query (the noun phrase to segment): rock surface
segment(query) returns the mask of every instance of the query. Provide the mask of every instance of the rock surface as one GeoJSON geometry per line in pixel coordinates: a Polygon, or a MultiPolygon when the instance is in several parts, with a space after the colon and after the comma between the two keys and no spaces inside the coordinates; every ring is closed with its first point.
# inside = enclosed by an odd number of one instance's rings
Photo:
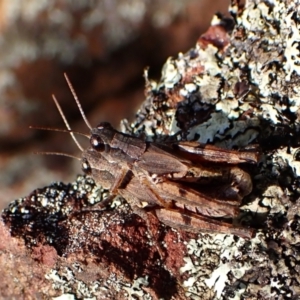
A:
{"type": "Polygon", "coordinates": [[[95,185],[89,177],[81,176],[72,184],[57,184],[33,191],[30,195],[11,203],[2,213],[0,253],[0,264],[3,275],[0,292],[2,297],[58,297],[107,299],[299,299],[299,262],[300,258],[299,243],[300,224],[299,211],[299,85],[299,6],[291,1],[249,1],[243,5],[238,1],[233,1],[230,9],[232,19],[216,15],[206,33],[199,38],[194,48],[184,54],[180,53],[177,58],[169,58],[163,67],[161,80],[157,82],[150,80],[146,75],[146,99],[132,124],[122,121],[123,132],[146,136],[151,140],[163,139],[175,134],[178,139],[196,140],[202,143],[210,143],[230,149],[235,148],[243,149],[255,145],[260,148],[261,158],[258,164],[243,166],[253,177],[253,192],[244,198],[239,219],[234,221],[256,229],[255,238],[248,240],[225,234],[191,234],[165,226],[150,215],[148,224],[132,212],[128,204],[118,197],[107,209],[97,209],[97,205],[90,205],[105,198],[109,192],[95,185]]]}

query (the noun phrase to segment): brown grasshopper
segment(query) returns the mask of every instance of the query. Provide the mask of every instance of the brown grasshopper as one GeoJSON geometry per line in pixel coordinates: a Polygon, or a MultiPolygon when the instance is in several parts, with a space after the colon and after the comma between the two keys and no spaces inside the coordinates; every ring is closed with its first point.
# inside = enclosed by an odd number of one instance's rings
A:
{"type": "Polygon", "coordinates": [[[55,97],[53,98],[71,135],[82,152],[82,168],[84,172],[92,177],[97,184],[110,191],[109,201],[116,195],[121,195],[131,206],[134,212],[145,218],[147,211],[152,211],[160,221],[172,227],[194,232],[210,232],[232,234],[245,238],[251,238],[253,234],[253,229],[237,227],[222,220],[229,217],[234,219],[239,213],[239,207],[244,196],[248,195],[252,189],[252,181],[250,175],[236,166],[241,163],[257,163],[259,153],[228,150],[209,145],[202,145],[196,142],[159,143],[147,142],[140,138],[119,132],[108,123],[102,122],[94,129],[88,122],[75,92],[66,74],[65,76],[82,116],[90,130],[90,146],[84,150],[77,141],[55,97]]]}

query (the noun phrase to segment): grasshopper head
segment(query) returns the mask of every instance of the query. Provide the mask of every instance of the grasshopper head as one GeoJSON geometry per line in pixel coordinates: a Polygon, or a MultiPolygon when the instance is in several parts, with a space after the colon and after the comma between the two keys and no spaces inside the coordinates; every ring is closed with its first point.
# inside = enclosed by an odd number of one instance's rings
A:
{"type": "Polygon", "coordinates": [[[116,132],[116,130],[112,127],[110,123],[106,122],[100,122],[97,127],[92,129],[91,132],[90,143],[94,150],[99,151],[101,152],[109,150],[109,146],[116,132]]]}
{"type": "Polygon", "coordinates": [[[115,180],[114,174],[114,170],[117,168],[117,164],[114,164],[108,161],[99,151],[95,151],[92,147],[90,147],[83,151],[81,160],[82,164],[82,169],[84,173],[92,177],[95,181],[97,185],[101,185],[104,189],[109,189],[112,187],[115,180]]]}

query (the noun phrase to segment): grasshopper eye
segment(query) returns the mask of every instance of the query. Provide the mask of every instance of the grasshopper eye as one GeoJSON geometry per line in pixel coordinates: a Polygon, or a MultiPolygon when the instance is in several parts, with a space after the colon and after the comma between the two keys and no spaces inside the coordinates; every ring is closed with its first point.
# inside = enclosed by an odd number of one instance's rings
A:
{"type": "Polygon", "coordinates": [[[93,134],[90,139],[90,143],[92,147],[96,150],[101,152],[105,150],[105,145],[103,141],[99,135],[93,134]]]}
{"type": "Polygon", "coordinates": [[[91,174],[91,168],[89,162],[88,163],[87,159],[82,159],[82,169],[85,174],[91,174]]]}
{"type": "Polygon", "coordinates": [[[112,128],[111,124],[107,122],[102,122],[98,124],[97,129],[101,129],[99,130],[106,128],[112,128]]]}

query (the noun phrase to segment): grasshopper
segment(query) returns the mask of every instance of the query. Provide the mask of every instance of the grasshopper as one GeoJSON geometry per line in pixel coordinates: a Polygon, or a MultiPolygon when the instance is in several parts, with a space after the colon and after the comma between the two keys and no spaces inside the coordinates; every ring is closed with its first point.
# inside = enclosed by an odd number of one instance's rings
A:
{"type": "Polygon", "coordinates": [[[82,116],[90,131],[89,137],[90,145],[86,150],[81,147],[75,137],[55,97],[53,99],[71,135],[82,152],[82,168],[84,172],[92,177],[97,184],[110,191],[110,195],[107,201],[111,201],[116,195],[120,195],[130,204],[133,211],[142,217],[147,219],[147,213],[151,212],[162,222],[172,227],[196,233],[201,232],[232,234],[245,238],[252,238],[254,231],[249,228],[237,227],[223,219],[238,217],[241,200],[252,191],[252,181],[249,174],[236,165],[243,163],[258,163],[258,152],[245,152],[223,149],[210,145],[203,145],[196,142],[170,142],[158,143],[145,141],[141,138],[122,133],[116,130],[108,122],[101,122],[95,129],[89,124],[73,87],[65,73],[65,77],[82,116]]]}

